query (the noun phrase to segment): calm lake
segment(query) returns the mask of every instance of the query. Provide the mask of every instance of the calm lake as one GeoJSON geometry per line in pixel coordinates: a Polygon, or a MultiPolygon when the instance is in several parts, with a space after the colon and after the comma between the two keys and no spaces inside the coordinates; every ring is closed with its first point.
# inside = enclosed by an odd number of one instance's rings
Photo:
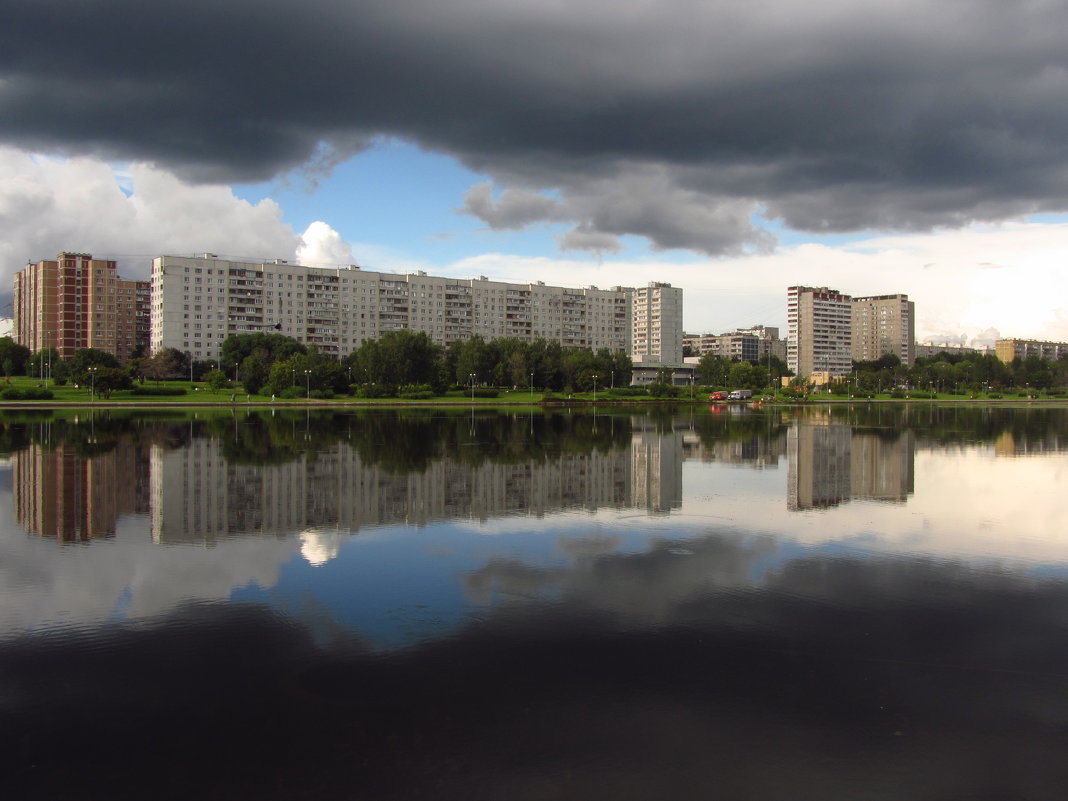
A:
{"type": "Polygon", "coordinates": [[[476,409],[162,412],[5,412],[0,420],[0,797],[14,799],[659,799],[887,799],[1064,799],[1068,789],[1068,407],[1022,404],[1016,407],[874,405],[550,413],[476,409]]]}

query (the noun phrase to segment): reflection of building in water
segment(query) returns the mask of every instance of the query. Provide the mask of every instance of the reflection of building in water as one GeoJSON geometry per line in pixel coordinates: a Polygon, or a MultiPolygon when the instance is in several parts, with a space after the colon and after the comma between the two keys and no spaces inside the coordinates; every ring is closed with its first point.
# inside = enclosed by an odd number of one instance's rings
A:
{"type": "Polygon", "coordinates": [[[659,432],[647,419],[635,417],[631,419],[633,434],[631,448],[631,460],[633,467],[633,488],[631,505],[644,508],[653,512],[667,512],[682,505],[682,467],[684,444],[684,436],[681,430],[659,432]]]}
{"type": "Polygon", "coordinates": [[[143,482],[147,466],[138,449],[128,441],[119,441],[113,449],[88,459],[78,454],[73,445],[63,444],[49,450],[35,443],[13,455],[13,507],[16,521],[31,533],[55,538],[62,542],[82,541],[114,535],[119,515],[147,511],[147,492],[143,482]]]}
{"type": "Polygon", "coordinates": [[[914,489],[915,436],[908,428],[888,438],[872,431],[855,430],[847,425],[835,424],[827,420],[799,421],[789,429],[787,437],[788,476],[787,507],[792,510],[830,507],[853,498],[903,502],[914,489]]]}
{"type": "Polygon", "coordinates": [[[329,526],[352,532],[363,526],[403,522],[414,525],[451,518],[479,518],[520,513],[540,516],[556,509],[630,505],[632,461],[626,449],[564,455],[547,462],[531,461],[509,464],[483,462],[474,466],[449,456],[430,463],[423,472],[396,474],[372,464],[367,466],[347,443],[337,443],[307,457],[281,464],[244,465],[226,462],[217,440],[198,439],[182,450],[152,449],[152,535],[157,541],[170,542],[211,540],[218,536],[246,533],[267,533],[282,536],[329,526]]]}
{"type": "Polygon", "coordinates": [[[854,431],[851,440],[851,455],[850,496],[856,498],[903,502],[914,490],[915,435],[913,429],[904,429],[888,437],[865,431],[854,431]]]}
{"type": "Polygon", "coordinates": [[[789,509],[796,510],[833,506],[848,498],[850,487],[850,443],[852,430],[847,426],[813,423],[797,423],[789,429],[787,437],[788,480],[787,504],[789,509]]]}
{"type": "Polygon", "coordinates": [[[1005,431],[998,436],[994,444],[995,454],[1000,457],[1011,457],[1052,453],[1059,453],[1068,451],[1068,441],[1062,432],[1055,430],[1046,430],[1037,435],[1029,435],[1022,432],[1005,431]]]}

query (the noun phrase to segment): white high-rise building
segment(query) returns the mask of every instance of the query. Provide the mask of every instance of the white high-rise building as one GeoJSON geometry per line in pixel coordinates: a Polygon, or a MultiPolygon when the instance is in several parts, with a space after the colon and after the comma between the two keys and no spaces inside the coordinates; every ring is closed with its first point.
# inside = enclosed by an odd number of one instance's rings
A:
{"type": "Polygon", "coordinates": [[[826,287],[793,286],[788,289],[788,316],[787,365],[797,376],[811,376],[815,373],[824,373],[834,376],[847,375],[852,368],[852,297],[826,287]]]}
{"type": "Polygon", "coordinates": [[[230,335],[260,332],[279,332],[334,356],[343,356],[386,331],[405,329],[426,333],[432,341],[444,345],[478,335],[488,339],[515,337],[528,341],[543,338],[565,346],[628,352],[646,361],[682,362],[682,290],[658,282],[641,289],[614,287],[610,289],[549,286],[540,281],[526,284],[429,276],[422,272],[397,274],[368,271],[354,265],[332,268],[293,265],[281,260],[262,262],[231,261],[207,254],[198,257],[160,256],[153,261],[151,281],[151,349],[173,348],[191,354],[194,359],[218,358],[223,341],[230,335]]]}
{"type": "Polygon", "coordinates": [[[633,343],[630,351],[633,361],[672,364],[683,364],[683,328],[682,324],[683,290],[661,282],[650,282],[647,287],[631,290],[633,301],[633,343]]]}

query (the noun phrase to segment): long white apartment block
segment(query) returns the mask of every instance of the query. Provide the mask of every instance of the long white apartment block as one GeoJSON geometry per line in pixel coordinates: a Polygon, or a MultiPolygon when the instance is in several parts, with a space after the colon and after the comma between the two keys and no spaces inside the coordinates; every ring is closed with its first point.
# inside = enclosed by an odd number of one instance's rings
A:
{"type": "Polygon", "coordinates": [[[526,284],[430,276],[421,271],[408,274],[374,272],[354,266],[314,267],[290,264],[285,261],[261,262],[234,261],[207,254],[198,257],[162,256],[153,260],[151,283],[151,349],[174,348],[200,359],[218,358],[223,341],[230,335],[260,332],[285,334],[334,356],[343,356],[387,331],[405,329],[426,333],[432,341],[445,345],[479,335],[488,340],[505,337],[554,340],[564,346],[635,352],[637,342],[646,361],[664,352],[663,361],[675,360],[675,341],[681,362],[682,290],[654,282],[647,288],[570,288],[535,282],[526,284]],[[634,306],[644,309],[640,339],[635,335],[634,306]]]}

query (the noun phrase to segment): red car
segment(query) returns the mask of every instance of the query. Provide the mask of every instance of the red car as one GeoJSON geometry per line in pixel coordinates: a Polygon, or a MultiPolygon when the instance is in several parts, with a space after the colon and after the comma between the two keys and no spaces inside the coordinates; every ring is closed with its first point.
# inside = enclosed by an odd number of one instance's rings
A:
{"type": "Polygon", "coordinates": [[[713,401],[720,400],[728,400],[728,393],[725,391],[717,391],[709,395],[709,400],[713,401]]]}

